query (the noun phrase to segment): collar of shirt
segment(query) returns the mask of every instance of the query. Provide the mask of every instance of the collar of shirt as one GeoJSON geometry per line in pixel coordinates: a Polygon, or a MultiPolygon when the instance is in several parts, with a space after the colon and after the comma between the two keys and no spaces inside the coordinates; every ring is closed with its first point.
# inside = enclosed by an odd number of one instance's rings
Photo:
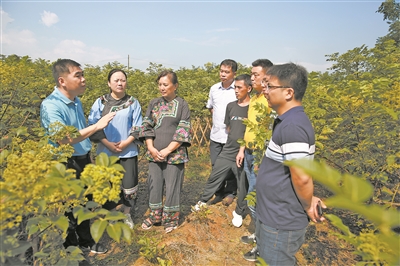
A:
{"type": "Polygon", "coordinates": [[[235,81],[233,81],[231,85],[227,88],[225,88],[222,86],[222,82],[220,82],[219,90],[220,89],[224,89],[229,90],[230,89],[234,89],[235,83],[235,81]]]}
{"type": "Polygon", "coordinates": [[[304,112],[304,107],[302,106],[296,106],[292,108],[287,111],[283,114],[277,117],[280,121],[282,121],[287,117],[291,115],[292,113],[303,112],[304,112]]]}
{"type": "Polygon", "coordinates": [[[54,94],[62,101],[67,105],[71,103],[75,103],[75,101],[72,101],[65,96],[60,90],[57,86],[54,87],[55,91],[54,89],[54,94]]]}

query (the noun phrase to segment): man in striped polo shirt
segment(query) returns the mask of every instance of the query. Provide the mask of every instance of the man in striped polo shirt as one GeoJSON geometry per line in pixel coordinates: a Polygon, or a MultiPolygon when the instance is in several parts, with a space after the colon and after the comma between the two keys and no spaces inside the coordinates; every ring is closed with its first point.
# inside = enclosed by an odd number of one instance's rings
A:
{"type": "Polygon", "coordinates": [[[272,138],[270,140],[259,170],[256,183],[257,204],[256,213],[257,218],[256,229],[256,236],[259,255],[269,265],[295,265],[295,255],[305,240],[306,228],[310,220],[317,222],[325,220],[317,214],[317,205],[320,199],[313,196],[313,178],[296,167],[289,167],[283,164],[285,160],[293,160],[304,158],[313,159],[315,150],[315,137],[313,128],[301,104],[308,82],[308,74],[305,68],[292,63],[280,65],[274,65],[267,71],[267,79],[263,81],[263,92],[268,102],[269,107],[275,110],[278,115],[274,122],[272,138]]]}

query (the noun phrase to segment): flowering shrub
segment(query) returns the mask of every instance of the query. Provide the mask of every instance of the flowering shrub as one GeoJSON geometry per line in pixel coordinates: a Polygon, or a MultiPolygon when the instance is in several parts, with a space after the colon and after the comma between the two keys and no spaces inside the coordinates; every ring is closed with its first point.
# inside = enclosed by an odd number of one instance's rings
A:
{"type": "MultiPolygon", "coordinates": [[[[121,238],[130,243],[131,233],[129,227],[122,223],[109,224],[108,221],[124,219],[124,214],[117,212],[111,212],[99,207],[108,200],[118,201],[123,169],[122,165],[116,164],[118,157],[109,157],[105,154],[101,154],[97,157],[96,164],[90,164],[83,170],[80,181],[75,176],[75,170],[66,168],[65,163],[67,158],[71,157],[74,148],[69,145],[63,145],[56,147],[49,144],[49,137],[44,136],[38,141],[29,140],[25,141],[18,137],[12,138],[10,148],[1,151],[0,162],[3,168],[0,184],[0,248],[1,265],[11,265],[27,263],[24,254],[31,247],[34,264],[47,265],[53,265],[59,263],[66,264],[70,263],[78,265],[78,261],[83,260],[82,252],[76,247],[69,247],[64,250],[63,244],[67,235],[68,221],[65,212],[72,211],[79,223],[90,218],[95,220],[91,228],[91,233],[94,240],[98,242],[105,230],[114,239],[119,242],[121,238]],[[86,195],[93,194],[93,201],[87,201],[86,195]]],[[[69,127],[64,127],[56,134],[69,135],[76,134],[77,129],[69,127]]]]}

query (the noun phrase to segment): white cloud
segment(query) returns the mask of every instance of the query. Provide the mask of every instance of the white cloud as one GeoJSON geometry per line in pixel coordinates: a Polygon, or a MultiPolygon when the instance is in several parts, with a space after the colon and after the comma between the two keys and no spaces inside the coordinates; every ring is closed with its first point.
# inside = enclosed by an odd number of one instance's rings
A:
{"type": "Polygon", "coordinates": [[[4,31],[2,35],[1,42],[3,44],[11,45],[13,46],[22,47],[26,45],[30,45],[35,44],[37,40],[36,39],[33,32],[32,32],[28,30],[24,30],[20,31],[11,30],[9,31],[4,31]]]}
{"type": "Polygon", "coordinates": [[[8,46],[13,50],[20,50],[27,46],[30,46],[36,43],[36,39],[34,33],[29,30],[17,30],[8,28],[9,24],[15,20],[8,15],[7,11],[6,13],[0,6],[1,18],[1,40],[2,48],[3,53],[3,48],[7,50],[8,46]]]}
{"type": "Polygon", "coordinates": [[[52,25],[57,23],[59,20],[58,16],[54,13],[47,11],[43,11],[43,13],[41,15],[41,22],[48,27],[52,26],[52,25]]]}
{"type": "Polygon", "coordinates": [[[56,56],[61,55],[61,56],[67,54],[83,54],[86,46],[83,42],[76,40],[62,40],[53,50],[53,51],[56,56]]]}
{"type": "Polygon", "coordinates": [[[2,32],[4,31],[7,25],[8,24],[10,23],[15,20],[11,18],[8,13],[7,13],[3,10],[1,6],[0,7],[1,23],[1,28],[2,32]]]}
{"type": "Polygon", "coordinates": [[[56,45],[51,54],[47,54],[45,58],[50,58],[54,59],[61,58],[70,58],[82,64],[101,65],[108,62],[117,61],[123,58],[125,58],[111,50],[99,47],[88,46],[81,41],[77,40],[64,40],[56,45]]]}

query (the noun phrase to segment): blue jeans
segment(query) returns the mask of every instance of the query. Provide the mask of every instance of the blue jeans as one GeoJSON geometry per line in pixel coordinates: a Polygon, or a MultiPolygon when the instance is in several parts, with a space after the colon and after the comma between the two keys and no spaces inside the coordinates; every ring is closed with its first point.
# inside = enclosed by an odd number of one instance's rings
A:
{"type": "MultiPolygon", "coordinates": [[[[245,149],[244,166],[244,171],[245,171],[249,186],[248,191],[248,193],[254,191],[256,182],[256,175],[254,171],[254,155],[247,149],[245,149]]],[[[256,216],[255,206],[248,206],[249,209],[252,217],[255,220],[256,216]]]]}
{"type": "Polygon", "coordinates": [[[261,223],[259,219],[257,219],[256,224],[256,233],[257,245],[260,257],[270,266],[279,265],[295,265],[296,260],[295,255],[305,240],[305,236],[306,228],[299,230],[290,231],[284,230],[280,230],[272,228],[261,223]]]}

